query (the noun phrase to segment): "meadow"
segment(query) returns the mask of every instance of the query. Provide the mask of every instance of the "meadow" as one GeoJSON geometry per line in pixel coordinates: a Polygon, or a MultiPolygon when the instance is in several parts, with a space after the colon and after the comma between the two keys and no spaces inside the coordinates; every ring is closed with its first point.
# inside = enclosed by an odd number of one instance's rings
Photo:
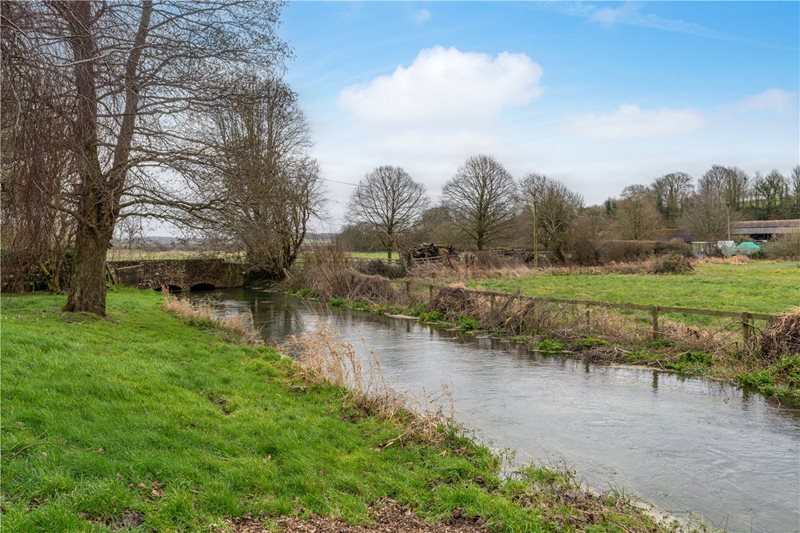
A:
{"type": "Polygon", "coordinates": [[[639,274],[585,274],[553,275],[534,273],[528,276],[474,280],[466,283],[470,287],[505,292],[521,291],[522,295],[570,299],[592,300],[624,303],[763,313],[781,313],[800,305],[800,262],[752,261],[740,264],[697,262],[693,274],[671,275],[639,274]]]}
{"type": "Polygon", "coordinates": [[[2,300],[2,457],[3,531],[27,532],[136,530],[141,531],[215,531],[231,527],[237,517],[248,515],[273,528],[279,516],[335,516],[351,523],[369,523],[374,502],[389,496],[433,523],[453,516],[480,517],[491,530],[520,532],[593,526],[598,530],[662,530],[648,518],[616,496],[579,496],[572,481],[550,469],[533,467],[504,482],[499,478],[499,461],[487,449],[455,433],[437,444],[410,440],[386,446],[409,428],[402,419],[386,420],[355,408],[345,390],[323,384],[310,385],[299,377],[294,363],[267,346],[251,346],[226,341],[213,326],[192,324],[162,309],[163,297],[154,292],[115,288],[109,294],[107,319],[85,314],[63,314],[63,295],[4,296],[2,300]]]}

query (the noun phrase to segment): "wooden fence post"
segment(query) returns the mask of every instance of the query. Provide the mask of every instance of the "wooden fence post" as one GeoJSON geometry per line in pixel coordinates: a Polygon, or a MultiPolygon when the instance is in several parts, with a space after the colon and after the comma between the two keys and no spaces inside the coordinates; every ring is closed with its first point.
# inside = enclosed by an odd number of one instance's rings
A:
{"type": "Polygon", "coordinates": [[[587,328],[591,328],[591,318],[590,309],[587,305],[585,312],[585,314],[586,324],[587,328]]]}
{"type": "Polygon", "coordinates": [[[496,299],[495,294],[491,294],[490,297],[490,310],[493,314],[494,313],[496,304],[496,299]]]}
{"type": "Polygon", "coordinates": [[[658,306],[652,308],[651,312],[652,314],[652,330],[653,340],[658,340],[660,336],[658,320],[658,306]]]}
{"type": "Polygon", "coordinates": [[[411,291],[410,285],[410,281],[406,280],[405,283],[405,290],[407,295],[410,295],[411,291]]]}
{"type": "Polygon", "coordinates": [[[744,344],[747,345],[749,344],[751,336],[751,325],[750,323],[751,317],[750,313],[743,312],[741,316],[742,330],[744,344]]]}
{"type": "Polygon", "coordinates": [[[428,285],[429,298],[429,302],[432,302],[433,300],[433,296],[434,286],[431,284],[428,285]]]}

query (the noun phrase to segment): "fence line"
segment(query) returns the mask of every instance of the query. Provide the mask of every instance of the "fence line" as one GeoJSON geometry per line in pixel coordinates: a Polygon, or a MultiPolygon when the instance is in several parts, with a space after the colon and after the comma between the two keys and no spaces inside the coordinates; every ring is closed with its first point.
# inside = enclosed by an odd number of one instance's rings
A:
{"type": "MultiPolygon", "coordinates": [[[[463,288],[468,292],[477,295],[489,297],[492,310],[495,305],[495,297],[509,298],[508,304],[515,299],[522,301],[569,304],[579,306],[591,307],[601,307],[615,309],[644,311],[650,313],[651,317],[653,339],[657,340],[662,336],[659,327],[659,315],[667,313],[676,313],[735,318],[740,320],[743,339],[747,344],[750,340],[754,329],[753,320],[762,320],[768,323],[775,319],[777,315],[742,311],[728,311],[677,307],[671,306],[659,306],[589,300],[562,299],[549,297],[529,296],[522,296],[518,288],[516,293],[501,292],[463,288]]],[[[434,299],[434,291],[444,288],[451,288],[446,285],[439,285],[431,283],[405,280],[405,291],[410,294],[412,285],[427,288],[430,300],[434,299]]]]}

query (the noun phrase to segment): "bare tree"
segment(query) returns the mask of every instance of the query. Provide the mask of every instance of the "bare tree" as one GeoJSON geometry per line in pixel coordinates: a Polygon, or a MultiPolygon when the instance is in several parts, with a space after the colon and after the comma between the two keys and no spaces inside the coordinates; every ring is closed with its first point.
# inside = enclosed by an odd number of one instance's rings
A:
{"type": "Polygon", "coordinates": [[[428,206],[429,201],[425,195],[424,186],[416,182],[400,167],[380,166],[369,173],[361,180],[352,194],[348,204],[350,222],[367,222],[377,231],[386,250],[388,259],[392,260],[392,251],[396,248],[399,235],[410,230],[419,216],[428,206]]]}
{"type": "Polygon", "coordinates": [[[207,140],[207,151],[193,172],[196,187],[213,206],[187,221],[201,229],[205,235],[234,241],[244,246],[252,279],[282,279],[296,259],[306,234],[309,218],[316,214],[321,202],[321,189],[317,162],[310,157],[311,137],[307,121],[299,105],[297,95],[286,83],[275,77],[263,79],[251,73],[238,86],[236,93],[228,96],[223,105],[213,111],[208,122],[202,124],[207,140]]]}
{"type": "Polygon", "coordinates": [[[628,240],[642,240],[654,238],[662,226],[663,220],[647,187],[640,185],[627,186],[623,191],[621,200],[617,202],[615,216],[620,238],[628,240]]]}
{"type": "Polygon", "coordinates": [[[800,217],[800,165],[796,165],[792,170],[790,178],[791,190],[793,198],[793,217],[800,217]]]}
{"type": "Polygon", "coordinates": [[[166,189],[157,178],[179,168],[177,164],[202,152],[202,145],[186,134],[192,110],[215,105],[227,88],[220,73],[249,64],[274,65],[285,55],[285,48],[274,32],[281,5],[265,1],[249,0],[162,1],[146,0],[139,2],[3,2],[3,27],[13,27],[28,44],[32,53],[19,59],[60,88],[63,103],[57,112],[69,122],[68,148],[77,179],[72,201],[73,208],[64,207],[76,222],[75,250],[69,294],[65,310],[105,314],[105,258],[119,215],[128,208],[142,215],[144,206],[191,205],[186,199],[175,199],[173,191],[188,192],[185,187],[166,189]]]}
{"type": "Polygon", "coordinates": [[[512,177],[500,163],[491,157],[481,155],[470,157],[465,163],[445,185],[442,192],[445,204],[449,209],[456,224],[471,242],[480,250],[497,238],[508,228],[513,218],[516,193],[516,185],[512,177]]]}
{"type": "Polygon", "coordinates": [[[739,211],[745,207],[748,195],[749,179],[748,175],[742,170],[736,167],[728,167],[720,165],[713,165],[703,176],[700,180],[700,186],[706,186],[707,190],[718,189],[721,193],[723,197],[723,201],[734,211],[739,211]]]}
{"type": "Polygon", "coordinates": [[[74,181],[74,169],[66,143],[70,133],[67,120],[57,112],[63,100],[54,81],[32,66],[30,60],[39,58],[41,54],[24,37],[14,23],[27,24],[35,15],[32,5],[14,5],[4,2],[0,7],[2,18],[0,22],[2,43],[1,128],[2,152],[0,172],[2,222],[0,229],[3,270],[3,288],[7,290],[48,289],[55,291],[61,290],[67,250],[73,241],[74,223],[61,208],[70,207],[70,199],[65,193],[74,181]]]}
{"type": "Polygon", "coordinates": [[[547,249],[552,250],[559,261],[564,261],[566,251],[570,245],[573,226],[583,205],[583,199],[581,195],[570,190],[560,182],[540,174],[528,174],[520,183],[520,199],[530,212],[531,218],[536,227],[537,240],[547,249]]]}
{"type": "Polygon", "coordinates": [[[681,172],[673,172],[660,177],[655,180],[652,187],[656,201],[656,205],[669,226],[673,226],[680,218],[687,206],[690,198],[694,191],[691,175],[681,172]]]}
{"type": "Polygon", "coordinates": [[[719,174],[713,172],[705,174],[699,182],[697,193],[691,199],[690,204],[682,218],[682,225],[691,231],[695,239],[713,241],[727,238],[729,229],[729,222],[736,219],[737,213],[726,200],[726,184],[724,179],[720,179],[719,174]]]}

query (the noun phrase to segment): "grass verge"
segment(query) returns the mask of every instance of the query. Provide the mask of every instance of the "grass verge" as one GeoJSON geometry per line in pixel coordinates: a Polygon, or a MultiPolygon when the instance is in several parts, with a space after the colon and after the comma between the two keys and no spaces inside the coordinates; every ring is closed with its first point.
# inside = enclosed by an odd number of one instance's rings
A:
{"type": "Polygon", "coordinates": [[[617,495],[593,496],[580,492],[567,475],[544,468],[525,470],[509,481],[500,481],[498,461],[487,449],[453,432],[437,444],[408,440],[384,447],[408,429],[404,418],[385,419],[360,410],[343,387],[309,382],[293,363],[269,347],[227,342],[211,322],[200,321],[197,328],[161,308],[163,298],[155,293],[123,289],[109,292],[108,318],[60,313],[65,298],[51,295],[12,296],[2,298],[2,506],[4,531],[32,532],[133,530],[142,531],[214,531],[246,514],[275,527],[279,516],[331,515],[350,523],[369,523],[371,503],[387,497],[408,506],[428,521],[436,522],[454,516],[480,517],[490,530],[519,532],[570,529],[600,531],[666,531],[617,495]]]}

